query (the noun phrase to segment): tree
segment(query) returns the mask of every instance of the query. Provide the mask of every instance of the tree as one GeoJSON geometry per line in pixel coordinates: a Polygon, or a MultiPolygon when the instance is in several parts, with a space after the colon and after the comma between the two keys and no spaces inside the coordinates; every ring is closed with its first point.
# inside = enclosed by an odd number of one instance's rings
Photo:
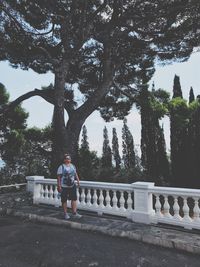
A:
{"type": "Polygon", "coordinates": [[[158,179],[157,179],[161,185],[166,184],[166,183],[169,184],[170,182],[170,170],[168,158],[166,151],[166,144],[164,135],[164,131],[163,127],[159,127],[158,129],[157,146],[157,152],[158,166],[157,164],[158,170],[158,179]]]}
{"type": "Polygon", "coordinates": [[[194,91],[193,93],[193,89],[191,86],[189,94],[189,104],[190,104],[195,100],[194,91]]]}
{"type": "Polygon", "coordinates": [[[175,75],[174,79],[173,90],[173,98],[174,98],[178,97],[183,98],[182,93],[180,82],[180,77],[176,75],[175,75]]]}
{"type": "Polygon", "coordinates": [[[102,164],[102,168],[108,169],[112,168],[112,154],[111,149],[109,144],[108,131],[105,125],[103,132],[103,139],[104,137],[103,143],[102,158],[101,160],[102,164]]]}
{"type": "MultiPolygon", "coordinates": [[[[51,127],[47,127],[41,130],[36,128],[32,128],[28,129],[26,126],[26,120],[28,116],[24,109],[22,109],[20,105],[9,111],[6,116],[0,116],[0,133],[1,137],[0,148],[0,154],[6,165],[1,171],[2,175],[6,179],[10,178],[10,182],[14,180],[19,182],[21,178],[22,180],[27,175],[42,175],[49,176],[50,151],[51,147],[51,127]]],[[[4,86],[0,83],[0,107],[4,106],[10,103],[9,100],[9,96],[4,86]]]]}
{"type": "Polygon", "coordinates": [[[167,107],[169,100],[169,93],[161,89],[149,92],[146,86],[142,90],[138,100],[138,104],[140,109],[141,117],[141,150],[142,154],[141,157],[144,175],[147,180],[156,182],[156,184],[161,184],[169,179],[169,165],[166,153],[164,134],[162,129],[160,126],[159,121],[168,111],[167,107]]]}
{"type": "Polygon", "coordinates": [[[118,171],[120,170],[121,158],[119,152],[119,146],[118,139],[117,135],[116,128],[113,128],[113,132],[112,145],[112,152],[115,163],[116,170],[118,171]]]}
{"type": "Polygon", "coordinates": [[[196,101],[192,101],[189,106],[190,113],[188,131],[189,139],[188,143],[189,143],[188,157],[189,163],[189,175],[190,179],[188,180],[187,181],[188,186],[191,187],[195,188],[199,188],[199,183],[200,167],[199,163],[200,155],[200,101],[197,99],[196,101]]]}
{"type": "MultiPolygon", "coordinates": [[[[102,107],[101,112],[106,116],[104,112],[108,105],[106,97],[112,88],[111,96],[120,99],[121,95],[113,87],[114,79],[121,87],[122,91],[127,90],[133,92],[133,88],[129,87],[134,82],[139,84],[144,73],[148,73],[149,77],[153,74],[154,59],[169,60],[175,58],[181,60],[187,59],[192,51],[193,47],[199,45],[198,24],[199,17],[198,8],[200,4],[196,1],[155,1],[120,1],[116,0],[106,1],[80,1],[40,0],[30,1],[24,0],[14,1],[1,1],[0,8],[0,39],[1,45],[0,60],[8,60],[12,66],[26,69],[30,68],[39,73],[54,72],[55,80],[53,87],[48,90],[34,90],[21,97],[10,106],[13,106],[26,99],[35,95],[39,95],[54,106],[52,160],[54,171],[60,162],[64,153],[69,152],[76,159],[79,134],[86,119],[95,109],[102,107]],[[78,106],[74,98],[74,83],[79,84],[79,88],[83,93],[86,100],[82,105],[78,106]],[[65,125],[64,108],[67,112],[69,119],[65,125]]],[[[125,105],[125,101],[119,101],[118,105],[128,113],[131,103],[125,105]]],[[[122,113],[115,108],[114,114],[122,118],[122,113]]]]}
{"type": "Polygon", "coordinates": [[[135,157],[134,144],[133,137],[127,125],[127,121],[126,117],[123,121],[122,136],[122,144],[123,160],[125,169],[135,169],[135,157]]]}
{"type": "Polygon", "coordinates": [[[189,172],[189,162],[188,153],[189,149],[188,134],[189,112],[186,100],[178,97],[172,99],[169,106],[170,114],[170,137],[171,145],[170,143],[171,149],[171,166],[172,178],[171,182],[173,186],[187,186],[188,182],[189,172]]]}
{"type": "Polygon", "coordinates": [[[82,133],[82,137],[80,149],[79,148],[78,167],[79,173],[81,177],[81,179],[92,180],[94,180],[96,176],[96,174],[100,164],[99,162],[99,158],[97,157],[97,153],[93,151],[90,151],[89,146],[88,138],[87,133],[87,129],[85,125],[83,127],[82,133]]]}
{"type": "MultiPolygon", "coordinates": [[[[26,120],[28,116],[28,113],[19,105],[12,110],[8,112],[7,112],[6,116],[0,116],[0,156],[6,163],[7,164],[14,164],[14,159],[18,154],[21,149],[21,146],[23,142],[23,132],[26,128],[26,120]]],[[[3,84],[0,83],[0,109],[9,103],[9,95],[6,90],[6,89],[3,84]]]]}
{"type": "Polygon", "coordinates": [[[81,149],[87,151],[89,151],[89,146],[87,133],[87,129],[85,125],[84,124],[82,132],[81,149]]]}

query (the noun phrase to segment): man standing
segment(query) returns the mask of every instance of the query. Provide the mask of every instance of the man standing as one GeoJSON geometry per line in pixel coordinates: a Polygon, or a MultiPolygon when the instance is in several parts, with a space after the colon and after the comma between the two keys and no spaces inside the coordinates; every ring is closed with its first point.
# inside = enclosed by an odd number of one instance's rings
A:
{"type": "Polygon", "coordinates": [[[61,193],[61,200],[64,211],[64,217],[67,221],[70,217],[67,211],[67,200],[71,200],[72,216],[75,218],[79,218],[83,217],[81,215],[77,213],[77,186],[76,188],[75,180],[77,180],[77,184],[79,187],[79,179],[75,166],[71,163],[71,159],[70,155],[66,154],[64,156],[64,164],[60,165],[57,171],[57,182],[58,192],[61,193]]]}

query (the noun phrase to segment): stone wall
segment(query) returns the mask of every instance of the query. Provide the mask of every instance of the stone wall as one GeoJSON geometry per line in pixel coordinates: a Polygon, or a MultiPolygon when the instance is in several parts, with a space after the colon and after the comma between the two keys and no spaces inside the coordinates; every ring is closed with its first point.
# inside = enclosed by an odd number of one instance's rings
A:
{"type": "Polygon", "coordinates": [[[32,195],[24,189],[17,192],[10,192],[4,193],[0,192],[0,213],[4,213],[7,208],[17,208],[21,206],[31,205],[33,201],[32,200],[32,195]]]}

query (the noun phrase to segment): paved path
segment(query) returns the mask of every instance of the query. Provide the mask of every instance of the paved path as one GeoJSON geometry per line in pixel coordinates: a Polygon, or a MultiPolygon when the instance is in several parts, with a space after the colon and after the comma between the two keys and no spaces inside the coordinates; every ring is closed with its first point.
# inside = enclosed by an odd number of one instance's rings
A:
{"type": "Polygon", "coordinates": [[[82,231],[59,226],[53,226],[30,222],[30,221],[5,216],[0,218],[0,267],[69,267],[78,266],[83,267],[87,266],[120,267],[128,266],[139,267],[174,267],[178,266],[187,267],[200,267],[200,256],[158,247],[156,246],[145,244],[141,242],[103,235],[98,233],[82,231]]]}
{"type": "Polygon", "coordinates": [[[200,236],[199,231],[187,231],[182,228],[173,227],[161,225],[149,225],[134,223],[131,221],[123,218],[111,216],[99,216],[95,213],[90,213],[82,212],[84,216],[79,220],[71,219],[68,221],[63,220],[63,216],[62,209],[55,208],[51,206],[41,205],[37,206],[33,205],[25,205],[11,209],[7,209],[7,214],[15,215],[15,216],[23,218],[28,218],[32,221],[55,225],[61,225],[65,227],[76,229],[95,231],[100,233],[105,234],[112,236],[121,237],[134,240],[143,241],[143,242],[177,250],[178,249],[183,251],[195,253],[200,255],[200,236]]]}

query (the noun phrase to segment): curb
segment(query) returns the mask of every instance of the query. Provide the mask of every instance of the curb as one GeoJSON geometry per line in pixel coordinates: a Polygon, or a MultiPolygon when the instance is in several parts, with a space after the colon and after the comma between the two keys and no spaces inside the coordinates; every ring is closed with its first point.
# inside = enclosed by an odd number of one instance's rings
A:
{"type": "Polygon", "coordinates": [[[200,242],[197,244],[186,241],[188,240],[183,240],[179,238],[172,238],[170,239],[164,235],[156,236],[152,234],[148,234],[138,230],[134,231],[123,230],[110,228],[105,226],[98,226],[85,223],[71,221],[67,221],[59,219],[46,216],[42,216],[31,213],[27,213],[15,210],[15,209],[8,208],[6,209],[0,210],[0,215],[10,215],[21,218],[30,220],[32,222],[38,222],[50,225],[56,225],[63,226],[68,228],[81,230],[95,232],[114,237],[119,237],[142,242],[145,243],[155,245],[162,247],[167,248],[183,251],[196,254],[200,254],[200,242]]]}

